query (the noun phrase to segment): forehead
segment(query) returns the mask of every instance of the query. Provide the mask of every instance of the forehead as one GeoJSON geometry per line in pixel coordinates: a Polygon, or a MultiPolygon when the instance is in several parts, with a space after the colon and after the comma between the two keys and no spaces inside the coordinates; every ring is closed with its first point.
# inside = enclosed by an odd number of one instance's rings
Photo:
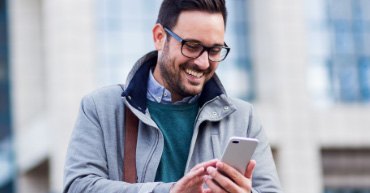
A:
{"type": "Polygon", "coordinates": [[[193,39],[198,40],[206,44],[223,44],[224,40],[224,36],[225,30],[224,21],[221,13],[211,13],[200,11],[183,11],[179,16],[176,24],[173,30],[184,39],[193,39]]]}

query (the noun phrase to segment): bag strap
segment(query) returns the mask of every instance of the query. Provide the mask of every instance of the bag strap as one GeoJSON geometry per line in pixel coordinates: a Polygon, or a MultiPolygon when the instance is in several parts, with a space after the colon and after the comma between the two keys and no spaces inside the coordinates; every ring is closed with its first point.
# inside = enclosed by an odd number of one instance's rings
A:
{"type": "MultiPolygon", "coordinates": [[[[125,129],[124,146],[124,151],[123,172],[123,181],[130,183],[136,183],[137,179],[136,166],[136,149],[137,143],[138,129],[138,125],[139,121],[138,119],[127,106],[125,106],[124,131],[125,129]]],[[[123,85],[120,85],[122,88],[123,90],[123,85]]]]}

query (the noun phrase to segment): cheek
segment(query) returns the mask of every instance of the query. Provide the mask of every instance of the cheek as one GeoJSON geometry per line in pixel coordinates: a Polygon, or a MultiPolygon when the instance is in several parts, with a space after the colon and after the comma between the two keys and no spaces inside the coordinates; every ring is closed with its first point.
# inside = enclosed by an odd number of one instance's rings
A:
{"type": "Polygon", "coordinates": [[[210,66],[210,70],[211,74],[215,73],[215,72],[217,68],[219,63],[211,63],[210,66]]]}
{"type": "Polygon", "coordinates": [[[178,62],[176,63],[183,64],[190,62],[191,59],[188,58],[182,55],[181,51],[177,51],[179,52],[176,52],[175,56],[174,56],[176,61],[178,62]]]}
{"type": "Polygon", "coordinates": [[[173,61],[174,68],[177,70],[182,70],[188,66],[188,65],[191,61],[187,58],[183,57],[185,56],[179,55],[181,56],[176,56],[173,61]]]}
{"type": "Polygon", "coordinates": [[[179,63],[180,65],[182,61],[181,59],[181,55],[182,57],[181,53],[176,52],[178,51],[171,50],[171,52],[167,52],[167,58],[165,58],[169,61],[166,61],[172,65],[172,67],[178,68],[175,66],[179,66],[179,63]]]}

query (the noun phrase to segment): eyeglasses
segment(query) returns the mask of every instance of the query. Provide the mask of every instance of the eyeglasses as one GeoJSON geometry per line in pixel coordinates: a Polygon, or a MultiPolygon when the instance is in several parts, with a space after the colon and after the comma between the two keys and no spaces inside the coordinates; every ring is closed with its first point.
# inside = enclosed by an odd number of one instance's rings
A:
{"type": "Polygon", "coordinates": [[[195,59],[202,55],[204,51],[207,51],[209,60],[215,62],[219,62],[224,60],[228,54],[230,50],[230,48],[224,42],[224,45],[209,47],[202,45],[199,41],[191,40],[185,40],[173,32],[169,29],[165,27],[163,29],[175,39],[181,43],[181,53],[186,57],[190,58],[195,59]]]}

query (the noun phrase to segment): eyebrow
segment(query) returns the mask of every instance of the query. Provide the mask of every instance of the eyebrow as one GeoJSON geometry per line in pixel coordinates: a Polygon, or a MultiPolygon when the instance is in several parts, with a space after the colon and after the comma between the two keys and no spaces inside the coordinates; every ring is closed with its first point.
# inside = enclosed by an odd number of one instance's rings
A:
{"type": "Polygon", "coordinates": [[[225,46],[225,43],[219,44],[220,43],[215,43],[209,46],[204,44],[204,43],[198,40],[194,39],[184,39],[182,40],[187,41],[196,42],[202,45],[202,46],[209,47],[214,47],[225,46]]]}
{"type": "Polygon", "coordinates": [[[186,39],[181,37],[176,33],[174,32],[170,29],[164,26],[164,30],[176,39],[176,40],[181,41],[193,41],[198,43],[204,47],[213,48],[211,47],[216,47],[227,46],[225,42],[221,43],[223,44],[216,43],[212,44],[214,45],[208,46],[204,44],[200,41],[196,39],[186,39]]]}

